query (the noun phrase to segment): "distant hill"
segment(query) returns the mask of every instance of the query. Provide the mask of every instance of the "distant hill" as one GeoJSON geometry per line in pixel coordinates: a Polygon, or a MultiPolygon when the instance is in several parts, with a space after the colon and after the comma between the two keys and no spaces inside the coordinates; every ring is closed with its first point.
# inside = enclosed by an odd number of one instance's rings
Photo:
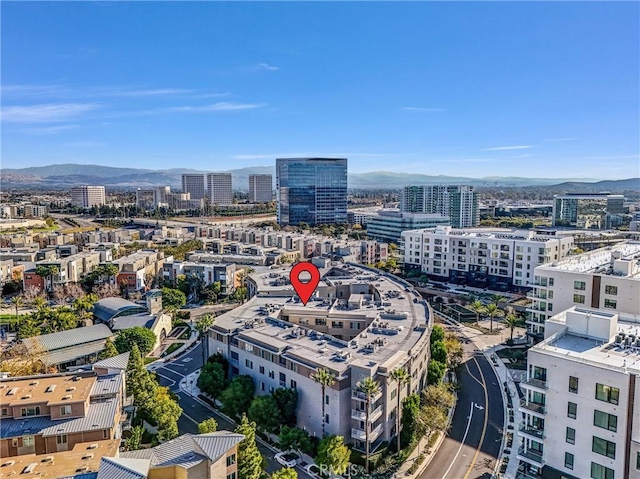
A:
{"type": "MultiPolygon", "coordinates": [[[[206,173],[206,171],[184,168],[157,170],[112,167],[96,165],[65,164],[47,166],[0,170],[0,183],[3,189],[32,188],[66,189],[73,185],[86,184],[96,184],[114,188],[129,188],[168,185],[175,189],[181,188],[181,174],[186,173],[206,173]]],[[[427,175],[379,171],[375,172],[349,174],[349,187],[354,189],[389,188],[397,189],[409,185],[456,184],[468,184],[480,187],[522,187],[526,186],[549,187],[570,192],[599,192],[604,191],[619,192],[627,190],[640,190],[640,178],[601,181],[585,178],[560,179],[552,178],[498,177],[470,178],[461,176],[427,175]]],[[[271,166],[257,166],[228,170],[232,175],[234,188],[248,190],[248,178],[250,174],[273,174],[275,183],[275,168],[271,166]]],[[[207,171],[220,171],[215,169],[207,171]]]]}

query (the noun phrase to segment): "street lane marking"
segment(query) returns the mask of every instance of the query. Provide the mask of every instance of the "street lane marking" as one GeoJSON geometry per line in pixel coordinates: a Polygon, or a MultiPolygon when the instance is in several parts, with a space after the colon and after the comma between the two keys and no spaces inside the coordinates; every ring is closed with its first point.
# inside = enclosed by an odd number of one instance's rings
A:
{"type": "MultiPolygon", "coordinates": [[[[467,471],[463,479],[468,479],[469,476],[473,469],[473,467],[477,460],[481,448],[483,443],[487,427],[488,421],[488,409],[487,410],[484,411],[484,422],[481,437],[479,443],[472,461],[468,467],[467,471]]],[[[473,359],[477,366],[482,379],[482,383],[480,383],[483,389],[484,393],[485,404],[488,408],[488,393],[486,386],[485,378],[481,368],[478,362],[474,356],[473,359]]]]}
{"type": "Polygon", "coordinates": [[[471,402],[470,407],[470,412],[468,422],[466,427],[465,432],[458,450],[456,454],[451,462],[449,467],[441,479],[445,479],[448,474],[451,470],[457,459],[462,449],[466,445],[465,441],[469,431],[470,425],[472,421],[474,408],[474,404],[475,403],[471,402]]]}

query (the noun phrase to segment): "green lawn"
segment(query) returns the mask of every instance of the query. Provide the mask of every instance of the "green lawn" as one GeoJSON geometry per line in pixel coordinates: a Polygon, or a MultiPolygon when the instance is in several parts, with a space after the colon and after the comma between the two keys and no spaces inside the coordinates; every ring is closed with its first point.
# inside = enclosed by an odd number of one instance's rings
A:
{"type": "Polygon", "coordinates": [[[168,355],[177,350],[185,344],[182,342],[177,342],[179,343],[174,343],[170,345],[168,349],[163,353],[163,357],[168,355]]]}
{"type": "Polygon", "coordinates": [[[4,313],[6,314],[0,314],[0,322],[5,323],[10,323],[14,322],[19,321],[22,319],[26,319],[29,315],[22,314],[17,317],[19,318],[16,318],[15,314],[8,314],[4,313]]]}
{"type": "Polygon", "coordinates": [[[151,363],[159,359],[160,358],[152,357],[145,357],[144,360],[144,364],[146,365],[151,363]]]}

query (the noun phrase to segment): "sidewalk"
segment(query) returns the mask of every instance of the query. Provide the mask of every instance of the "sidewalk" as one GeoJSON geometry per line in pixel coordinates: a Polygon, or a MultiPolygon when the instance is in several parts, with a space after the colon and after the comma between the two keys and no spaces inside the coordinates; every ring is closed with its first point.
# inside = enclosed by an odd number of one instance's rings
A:
{"type": "Polygon", "coordinates": [[[151,370],[161,366],[161,364],[169,361],[182,354],[188,350],[192,347],[198,342],[198,333],[193,329],[190,336],[186,341],[183,346],[164,357],[152,362],[146,365],[147,368],[151,370]]]}

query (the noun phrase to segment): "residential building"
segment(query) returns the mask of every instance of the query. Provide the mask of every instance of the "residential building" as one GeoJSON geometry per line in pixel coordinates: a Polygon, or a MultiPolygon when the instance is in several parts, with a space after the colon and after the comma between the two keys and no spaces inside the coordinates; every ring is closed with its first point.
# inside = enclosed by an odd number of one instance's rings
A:
{"type": "Polygon", "coordinates": [[[232,176],[231,173],[207,173],[207,186],[208,192],[207,192],[209,200],[212,205],[229,205],[233,204],[232,176]]]}
{"type": "Polygon", "coordinates": [[[528,332],[535,340],[544,336],[545,321],[556,312],[565,310],[574,305],[601,309],[613,312],[640,314],[640,241],[627,241],[608,247],[573,256],[560,260],[545,261],[546,264],[536,267],[534,273],[533,288],[527,296],[533,302],[527,309],[528,332]]]}
{"type": "Polygon", "coordinates": [[[364,227],[366,226],[369,219],[376,217],[382,208],[377,206],[376,207],[362,208],[352,209],[348,210],[347,215],[349,224],[352,225],[358,224],[364,227]]]}
{"type": "Polygon", "coordinates": [[[82,208],[90,208],[96,206],[101,206],[106,204],[105,186],[77,186],[71,188],[70,193],[72,205],[82,208]]]}
{"type": "Polygon", "coordinates": [[[273,198],[273,179],[271,174],[255,174],[253,175],[249,175],[249,201],[253,203],[271,202],[273,198]]]}
{"type": "Polygon", "coordinates": [[[425,388],[429,355],[429,338],[434,319],[429,306],[407,282],[373,269],[348,263],[334,263],[325,259],[320,265],[321,280],[314,295],[305,307],[298,299],[289,281],[289,268],[253,273],[248,276],[249,301],[229,312],[219,316],[208,333],[209,351],[220,353],[230,361],[230,375],[249,375],[254,379],[258,396],[268,394],[277,388],[296,388],[299,396],[296,414],[298,426],[317,436],[322,435],[322,417],[318,413],[322,401],[325,405],[326,433],[341,435],[359,451],[365,449],[365,397],[355,389],[358,382],[369,376],[380,384],[380,392],[373,397],[368,421],[370,446],[373,451],[396,435],[397,395],[402,399],[425,388]],[[336,383],[327,387],[323,398],[320,385],[313,381],[312,375],[322,367],[335,375],[336,383]],[[411,381],[399,389],[389,374],[398,367],[406,368],[411,381]]]}
{"type": "Polygon", "coordinates": [[[403,231],[419,229],[420,228],[433,228],[439,225],[445,226],[450,224],[450,218],[437,214],[429,214],[402,212],[396,209],[383,209],[374,217],[370,217],[367,221],[367,225],[366,229],[368,238],[397,244],[401,242],[403,231]]]}
{"type": "Polygon", "coordinates": [[[101,253],[98,251],[85,251],[67,256],[58,258],[59,254],[56,248],[39,250],[35,257],[37,261],[33,267],[26,270],[23,277],[23,284],[25,288],[33,286],[48,290],[52,290],[54,286],[64,285],[70,282],[79,282],[86,276],[99,266],[101,262],[101,253]],[[35,273],[38,266],[54,266],[58,268],[58,273],[50,277],[41,277],[35,273]],[[40,262],[39,257],[44,259],[40,262]]]}
{"type": "Polygon", "coordinates": [[[166,203],[167,207],[176,211],[183,211],[201,209],[204,207],[205,198],[196,199],[192,198],[190,193],[168,193],[165,195],[166,203]]]}
{"type": "Polygon", "coordinates": [[[235,264],[226,264],[214,263],[210,255],[204,254],[191,254],[188,261],[176,261],[166,262],[163,266],[163,279],[175,282],[179,275],[183,275],[187,278],[195,278],[205,286],[211,285],[216,282],[220,283],[221,288],[220,293],[223,295],[231,294],[235,289],[235,282],[236,268],[235,264]],[[192,256],[194,260],[191,260],[192,256]]]}
{"type": "Polygon", "coordinates": [[[310,225],[347,223],[347,159],[323,158],[291,158],[276,160],[277,217],[279,225],[297,225],[301,223],[306,223],[310,225]]]}
{"type": "Polygon", "coordinates": [[[125,283],[129,291],[139,291],[152,286],[160,271],[165,261],[164,252],[153,249],[143,249],[126,256],[112,261],[111,264],[115,265],[119,268],[119,272],[116,278],[116,284],[120,285],[125,283]]]}
{"type": "Polygon", "coordinates": [[[190,193],[190,199],[197,200],[204,199],[206,195],[205,194],[205,174],[182,174],[182,193],[190,193]]]}
{"type": "Polygon", "coordinates": [[[47,454],[66,451],[72,451],[77,444],[82,443],[117,439],[121,437],[122,406],[125,395],[125,385],[124,374],[99,376],[94,372],[78,372],[65,374],[43,375],[28,377],[5,378],[0,385],[0,405],[2,417],[0,432],[0,457],[4,458],[29,454],[47,454]]]}
{"type": "Polygon", "coordinates": [[[567,195],[554,195],[553,214],[553,226],[573,227],[579,229],[610,229],[622,223],[622,215],[624,211],[624,196],[607,193],[588,194],[568,193],[567,195]]]}
{"type": "Polygon", "coordinates": [[[405,269],[418,269],[432,279],[483,288],[502,291],[530,289],[534,280],[535,267],[544,263],[561,260],[571,254],[573,243],[573,237],[556,235],[553,231],[540,232],[527,230],[455,229],[448,226],[441,226],[434,228],[402,232],[402,241],[405,269]]]}
{"type": "Polygon", "coordinates": [[[519,384],[525,394],[518,407],[524,419],[517,432],[519,441],[517,457],[530,477],[558,478],[575,479],[613,479],[617,478],[640,479],[640,340],[638,334],[638,317],[626,317],[621,313],[573,306],[549,319],[546,324],[545,339],[528,350],[527,379],[519,384]]]}
{"type": "Polygon", "coordinates": [[[400,210],[404,212],[435,214],[449,217],[454,228],[465,228],[474,227],[479,224],[479,211],[477,194],[472,186],[464,185],[431,185],[427,186],[406,186],[401,193],[400,210]]]}

